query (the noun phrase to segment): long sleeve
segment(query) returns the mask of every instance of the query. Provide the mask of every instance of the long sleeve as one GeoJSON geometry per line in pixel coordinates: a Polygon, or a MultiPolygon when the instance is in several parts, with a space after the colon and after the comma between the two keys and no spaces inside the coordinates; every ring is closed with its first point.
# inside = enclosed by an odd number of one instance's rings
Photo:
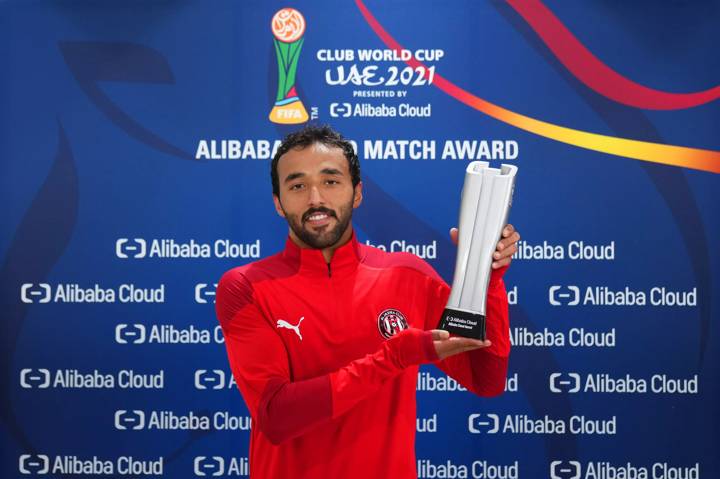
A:
{"type": "MultiPolygon", "coordinates": [[[[501,394],[504,390],[510,350],[508,301],[505,287],[502,277],[508,266],[492,271],[487,293],[486,314],[486,336],[492,343],[490,347],[471,351],[452,356],[436,363],[440,369],[474,393],[481,396],[493,396],[501,394]]],[[[446,305],[451,289],[444,281],[434,281],[431,287],[426,329],[436,328],[442,312],[446,305]]]]}
{"type": "Polygon", "coordinates": [[[431,333],[420,329],[408,329],[386,341],[380,349],[373,353],[357,359],[331,373],[305,380],[293,381],[284,344],[272,322],[265,317],[255,300],[252,284],[238,270],[231,270],[223,276],[218,285],[216,296],[216,312],[223,331],[230,366],[241,393],[257,426],[274,445],[303,434],[317,425],[341,415],[375,392],[388,380],[401,373],[405,368],[437,360],[431,333]]]}

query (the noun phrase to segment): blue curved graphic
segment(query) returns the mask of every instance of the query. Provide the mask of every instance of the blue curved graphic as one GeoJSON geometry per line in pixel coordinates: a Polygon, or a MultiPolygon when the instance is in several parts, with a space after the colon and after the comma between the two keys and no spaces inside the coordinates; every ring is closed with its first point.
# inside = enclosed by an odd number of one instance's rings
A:
{"type": "Polygon", "coordinates": [[[0,272],[0,303],[3,313],[3,319],[0,323],[0,337],[2,365],[0,381],[2,391],[0,413],[11,434],[27,453],[36,453],[15,418],[10,401],[10,388],[14,375],[11,369],[17,341],[27,313],[28,305],[20,300],[21,285],[25,283],[36,283],[46,278],[66,249],[76,225],[78,212],[78,179],[73,155],[62,124],[58,119],[58,145],[55,159],[46,179],[17,228],[0,272]]]}
{"type": "Polygon", "coordinates": [[[130,83],[173,84],[175,80],[171,69],[163,55],[151,48],[133,43],[75,42],[63,41],[58,44],[68,67],[82,89],[94,105],[116,125],[134,139],[154,149],[183,159],[194,160],[194,156],[163,139],[133,119],[103,93],[98,84],[103,81],[130,83]]]}

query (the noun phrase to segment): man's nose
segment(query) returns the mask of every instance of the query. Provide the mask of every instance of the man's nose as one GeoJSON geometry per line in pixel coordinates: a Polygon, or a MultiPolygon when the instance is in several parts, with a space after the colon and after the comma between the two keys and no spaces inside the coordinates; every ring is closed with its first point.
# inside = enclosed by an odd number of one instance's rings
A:
{"type": "Polygon", "coordinates": [[[310,189],[309,203],[312,205],[319,205],[324,204],[324,199],[321,194],[319,188],[316,186],[312,186],[310,189]]]}

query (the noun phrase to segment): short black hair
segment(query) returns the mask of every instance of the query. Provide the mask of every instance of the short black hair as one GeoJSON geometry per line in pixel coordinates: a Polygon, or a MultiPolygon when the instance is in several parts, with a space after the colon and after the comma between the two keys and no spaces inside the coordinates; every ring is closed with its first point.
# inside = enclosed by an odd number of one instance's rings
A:
{"type": "Polygon", "coordinates": [[[328,125],[321,126],[309,124],[297,131],[287,135],[283,140],[272,160],[271,165],[271,178],[273,190],[273,194],[279,197],[279,180],[277,168],[280,157],[292,149],[296,148],[303,149],[317,143],[342,149],[344,155],[348,161],[353,188],[361,181],[360,172],[359,159],[353,148],[351,143],[340,134],[328,125]]]}

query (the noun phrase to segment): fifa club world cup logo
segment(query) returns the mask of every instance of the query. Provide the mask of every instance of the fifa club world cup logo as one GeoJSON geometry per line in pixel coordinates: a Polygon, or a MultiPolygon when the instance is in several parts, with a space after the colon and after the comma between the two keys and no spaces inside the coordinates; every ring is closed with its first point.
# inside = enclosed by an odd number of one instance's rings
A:
{"type": "Polygon", "coordinates": [[[308,113],[297,95],[295,84],[297,67],[299,56],[302,46],[306,23],[304,18],[300,12],[292,8],[284,8],[275,13],[272,19],[271,26],[274,37],[274,43],[278,66],[278,89],[275,103],[269,115],[270,122],[284,124],[296,124],[308,121],[308,113]]]}

